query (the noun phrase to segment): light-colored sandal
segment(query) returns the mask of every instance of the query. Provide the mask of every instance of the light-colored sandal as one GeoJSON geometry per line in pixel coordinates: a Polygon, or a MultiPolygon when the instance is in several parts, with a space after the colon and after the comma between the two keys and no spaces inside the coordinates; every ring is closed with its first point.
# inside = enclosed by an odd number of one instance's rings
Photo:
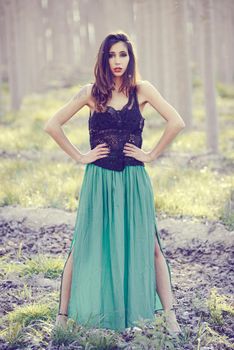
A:
{"type": "Polygon", "coordinates": [[[67,325],[67,322],[68,314],[62,313],[59,312],[57,315],[55,324],[57,325],[55,326],[59,326],[65,329],[67,325]]]}
{"type": "Polygon", "coordinates": [[[183,332],[182,331],[176,319],[176,317],[175,308],[173,307],[168,310],[164,311],[165,313],[166,322],[168,327],[169,332],[173,335],[179,335],[183,332]],[[176,325],[177,326],[176,329],[172,327],[176,325]],[[172,317],[173,314],[173,319],[172,317]]]}

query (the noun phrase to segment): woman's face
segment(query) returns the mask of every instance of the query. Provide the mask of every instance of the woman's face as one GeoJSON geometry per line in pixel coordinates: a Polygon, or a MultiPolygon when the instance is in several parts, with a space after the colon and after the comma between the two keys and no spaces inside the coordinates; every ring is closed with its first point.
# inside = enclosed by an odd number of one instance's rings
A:
{"type": "Polygon", "coordinates": [[[114,76],[118,77],[123,75],[127,68],[129,61],[130,57],[129,56],[127,47],[125,43],[121,41],[118,42],[112,45],[109,51],[109,62],[111,71],[114,76]]]}

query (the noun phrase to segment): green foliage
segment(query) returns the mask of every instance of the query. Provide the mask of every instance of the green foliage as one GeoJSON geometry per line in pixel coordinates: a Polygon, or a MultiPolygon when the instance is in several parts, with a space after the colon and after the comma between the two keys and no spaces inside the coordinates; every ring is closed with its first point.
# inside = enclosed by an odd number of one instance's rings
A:
{"type": "Polygon", "coordinates": [[[205,135],[204,131],[203,131],[193,130],[195,131],[185,133],[185,132],[181,133],[179,137],[175,139],[170,148],[172,151],[179,152],[185,152],[193,154],[193,153],[198,154],[203,152],[205,148],[205,135]]]}
{"type": "MultiPolygon", "coordinates": [[[[221,133],[220,138],[220,149],[225,156],[231,160],[234,161],[234,128],[232,127],[226,129],[221,133]]],[[[234,121],[234,114],[232,117],[234,121]]]]}
{"type": "Polygon", "coordinates": [[[206,217],[210,219],[220,219],[223,214],[223,209],[230,196],[230,193],[234,185],[234,177],[222,175],[211,171],[207,166],[202,169],[171,167],[158,168],[156,175],[153,168],[148,169],[156,193],[155,204],[157,209],[167,213],[170,215],[186,215],[198,217],[206,217]]]}
{"type": "Polygon", "coordinates": [[[42,254],[39,254],[27,260],[21,272],[21,275],[27,275],[32,276],[36,274],[43,273],[44,277],[54,279],[61,275],[64,265],[64,260],[60,258],[53,257],[49,257],[42,254]]]}
{"type": "Polygon", "coordinates": [[[230,194],[230,196],[226,202],[221,218],[224,223],[229,229],[230,231],[234,229],[234,190],[232,190],[230,194]]]}
{"type": "Polygon", "coordinates": [[[69,319],[67,323],[67,327],[66,328],[59,326],[55,326],[52,331],[51,334],[51,338],[53,342],[54,345],[68,345],[73,342],[82,340],[83,331],[80,331],[75,322],[71,319],[69,319]]]}
{"type": "Polygon", "coordinates": [[[55,279],[61,275],[64,265],[64,259],[57,257],[53,257],[47,256],[43,254],[39,254],[26,259],[22,262],[10,262],[6,260],[8,259],[1,258],[0,263],[0,268],[7,276],[13,273],[19,275],[20,277],[25,276],[32,276],[41,273],[46,278],[55,279]]]}
{"type": "Polygon", "coordinates": [[[78,168],[76,165],[70,163],[38,161],[17,160],[3,159],[0,165],[1,183],[2,185],[0,191],[0,204],[1,206],[18,204],[24,207],[47,207],[47,206],[69,210],[74,210],[77,206],[77,198],[75,196],[80,186],[83,173],[83,170],[78,168]],[[11,182],[9,182],[9,177],[11,178],[11,182]]]}
{"type": "MultiPolygon", "coordinates": [[[[20,155],[3,159],[0,166],[1,185],[0,194],[0,206],[13,205],[18,205],[26,207],[51,207],[74,211],[78,207],[79,192],[84,172],[84,166],[75,164],[70,158],[66,156],[56,143],[43,129],[44,124],[60,107],[71,99],[79,90],[79,85],[66,89],[57,89],[49,91],[43,95],[33,94],[24,98],[21,109],[17,112],[7,112],[2,121],[0,128],[1,136],[0,147],[7,152],[22,152],[20,155]],[[52,160],[61,156],[59,161],[52,160]]],[[[157,180],[153,181],[156,196],[155,201],[158,209],[172,215],[191,215],[213,219],[222,219],[231,228],[233,224],[233,215],[228,203],[233,183],[233,177],[225,174],[224,168],[221,175],[210,169],[215,168],[215,164],[205,160],[207,168],[201,165],[189,170],[185,169],[185,165],[177,165],[173,157],[178,157],[178,162],[186,155],[202,155],[206,150],[206,144],[204,114],[204,98],[199,78],[194,79],[194,126],[192,130],[183,130],[168,147],[169,155],[172,151],[172,157],[157,168],[157,161],[154,167],[148,167],[152,177],[156,175],[157,180]]],[[[217,84],[219,91],[228,91],[228,93],[217,95],[217,101],[220,126],[219,145],[220,151],[231,163],[234,158],[234,132],[231,126],[234,108],[233,98],[223,98],[232,95],[233,88],[221,84],[217,84]]],[[[78,118],[74,117],[64,125],[64,129],[71,142],[78,145],[82,151],[88,151],[88,109],[84,108],[78,112],[78,118]]],[[[144,111],[146,126],[144,130],[144,149],[149,150],[154,146],[161,136],[165,125],[161,116],[150,107],[144,111]]]]}
{"type": "Polygon", "coordinates": [[[76,346],[82,346],[82,349],[116,349],[114,348],[123,349],[131,348],[134,349],[172,349],[170,350],[179,349],[183,349],[183,340],[180,348],[178,346],[180,342],[179,338],[174,337],[167,333],[166,332],[166,326],[164,316],[159,316],[153,321],[142,320],[136,323],[140,326],[129,329],[129,334],[131,333],[132,340],[127,342],[122,338],[121,333],[109,329],[87,328],[83,326],[79,326],[71,319],[69,319],[65,328],[58,326],[55,327],[52,333],[53,345],[68,345],[72,343],[76,346]]]}
{"type": "Polygon", "coordinates": [[[23,300],[31,302],[32,299],[33,301],[33,296],[32,287],[28,285],[28,284],[24,282],[23,287],[21,289],[17,289],[15,292],[16,296],[21,300],[23,300]]]}
{"type": "Polygon", "coordinates": [[[231,85],[224,84],[220,82],[216,83],[216,85],[219,95],[223,98],[229,99],[233,99],[234,97],[234,87],[231,85]]]}
{"type": "Polygon", "coordinates": [[[99,350],[105,349],[107,350],[109,349],[113,349],[113,348],[119,341],[120,340],[118,334],[113,331],[108,331],[108,332],[102,329],[95,329],[93,330],[88,332],[86,338],[83,338],[79,343],[85,347],[89,345],[91,350],[93,348],[99,350]]]}
{"type": "Polygon", "coordinates": [[[7,276],[12,273],[16,273],[16,274],[22,271],[22,263],[18,262],[9,262],[7,258],[3,257],[1,257],[0,260],[0,268],[1,272],[7,275],[7,276]]]}
{"type": "Polygon", "coordinates": [[[15,322],[10,322],[7,328],[6,328],[0,332],[0,337],[1,337],[7,342],[9,347],[13,347],[14,346],[19,345],[23,342],[24,338],[23,326],[19,323],[18,322],[14,323],[15,322]]]}
{"type": "Polygon", "coordinates": [[[20,324],[26,325],[26,326],[32,322],[32,321],[40,319],[41,320],[51,320],[52,318],[53,313],[51,309],[51,306],[46,303],[45,304],[31,303],[33,304],[25,305],[18,307],[14,310],[8,313],[8,320],[11,324],[16,322],[20,324]]]}
{"type": "Polygon", "coordinates": [[[212,323],[222,325],[224,322],[223,315],[223,311],[230,313],[233,317],[234,313],[234,307],[230,304],[228,302],[228,297],[224,295],[219,295],[217,289],[213,288],[210,293],[209,297],[207,301],[207,305],[209,310],[212,323]]]}
{"type": "Polygon", "coordinates": [[[136,326],[140,328],[135,334],[133,341],[131,343],[132,347],[138,349],[159,349],[172,350],[177,349],[182,347],[178,347],[179,343],[181,343],[178,337],[170,335],[167,331],[167,326],[166,319],[164,313],[156,315],[154,321],[140,320],[136,322],[136,326]]]}
{"type": "MultiPolygon", "coordinates": [[[[130,347],[138,349],[182,350],[186,348],[186,344],[193,344],[196,349],[201,349],[205,346],[217,344],[224,344],[233,348],[227,338],[221,335],[213,329],[209,323],[203,322],[200,318],[195,335],[191,333],[191,329],[184,327],[182,329],[182,336],[178,337],[167,332],[166,324],[164,314],[156,316],[154,321],[150,320],[140,320],[134,323],[137,325],[129,331],[129,339],[127,343],[119,332],[108,329],[100,329],[78,325],[73,319],[69,319],[65,328],[54,325],[54,321],[57,309],[56,305],[58,300],[51,295],[46,298],[30,304],[16,307],[13,311],[6,315],[2,322],[6,327],[0,333],[4,340],[8,342],[9,349],[17,345],[23,347],[29,344],[42,344],[45,338],[45,336],[50,339],[54,345],[66,347],[70,345],[84,349],[113,349],[117,346],[123,349],[130,347]]],[[[226,297],[220,297],[215,290],[211,290],[210,298],[207,301],[209,309],[212,310],[211,324],[220,322],[220,310],[226,311],[233,315],[233,308],[227,301],[226,297]]]]}
{"type": "Polygon", "coordinates": [[[223,335],[220,334],[210,327],[210,325],[206,323],[205,325],[206,335],[206,343],[207,345],[212,344],[217,344],[215,345],[221,344],[219,345],[224,345],[229,349],[234,349],[234,345],[228,340],[227,336],[223,335]]]}
{"type": "MultiPolygon", "coordinates": [[[[207,167],[201,169],[183,168],[168,166],[170,167],[159,167],[156,173],[152,166],[147,169],[151,177],[156,196],[155,201],[158,209],[172,215],[193,215],[199,217],[206,217],[212,219],[221,219],[225,217],[230,225],[233,220],[231,212],[227,215],[224,215],[224,210],[229,200],[234,183],[234,177],[230,175],[220,174],[213,172],[207,167]]],[[[0,190],[0,206],[17,204],[26,207],[50,207],[59,208],[67,210],[76,210],[78,203],[77,203],[83,175],[83,170],[78,172],[78,167],[68,163],[56,163],[36,162],[21,160],[13,161],[5,159],[1,162],[0,169],[2,182],[2,186],[0,190]],[[11,183],[8,181],[9,177],[12,179],[11,183]]]]}
{"type": "Polygon", "coordinates": [[[195,78],[194,76],[193,83],[193,87],[196,88],[201,88],[203,85],[202,81],[200,77],[196,76],[195,78]]]}
{"type": "Polygon", "coordinates": [[[6,328],[0,332],[0,337],[7,342],[7,349],[16,349],[14,348],[28,349],[28,344],[33,344],[37,346],[37,349],[42,343],[46,349],[48,344],[44,338],[49,337],[52,331],[52,324],[44,320],[35,320],[27,325],[17,322],[10,321],[6,328]]]}
{"type": "MultiPolygon", "coordinates": [[[[0,126],[1,137],[0,144],[0,149],[13,152],[26,150],[31,152],[35,151],[58,150],[58,146],[47,133],[43,130],[44,125],[49,118],[53,115],[79,91],[79,86],[75,86],[69,89],[53,90],[43,95],[43,96],[35,93],[25,97],[19,111],[6,113],[0,126]]],[[[70,130],[69,126],[76,123],[77,135],[76,137],[73,136],[75,142],[83,140],[87,144],[88,139],[87,126],[86,127],[86,133],[82,127],[84,117],[87,118],[88,114],[88,110],[87,107],[78,112],[78,116],[74,115],[65,126],[65,130],[68,129],[68,137],[70,137],[69,132],[73,135],[75,130],[70,130]],[[82,131],[78,133],[80,126],[82,131]]]]}

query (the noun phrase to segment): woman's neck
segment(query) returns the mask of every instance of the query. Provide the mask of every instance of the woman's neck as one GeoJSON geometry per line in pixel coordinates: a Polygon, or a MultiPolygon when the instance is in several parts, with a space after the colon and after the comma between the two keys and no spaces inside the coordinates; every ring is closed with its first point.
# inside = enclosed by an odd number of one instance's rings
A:
{"type": "Polygon", "coordinates": [[[119,89],[122,83],[122,78],[120,77],[115,77],[114,79],[115,87],[115,91],[118,92],[119,92],[119,89]]]}

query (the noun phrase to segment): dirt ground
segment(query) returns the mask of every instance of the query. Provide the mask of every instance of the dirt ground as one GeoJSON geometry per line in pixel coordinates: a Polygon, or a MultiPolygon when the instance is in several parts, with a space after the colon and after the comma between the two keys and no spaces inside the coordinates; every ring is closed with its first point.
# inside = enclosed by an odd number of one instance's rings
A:
{"type": "MultiPolygon", "coordinates": [[[[209,322],[209,314],[205,304],[211,289],[215,287],[219,294],[232,297],[233,288],[232,284],[234,231],[228,231],[222,223],[218,222],[201,221],[190,218],[171,218],[162,216],[157,217],[158,227],[166,256],[171,264],[173,291],[179,325],[189,327],[192,333],[196,334],[198,327],[198,321],[201,316],[204,322],[209,322]]],[[[0,255],[10,257],[12,262],[16,260],[17,253],[21,241],[22,256],[28,256],[38,253],[65,256],[68,251],[72,238],[76,214],[57,209],[51,209],[25,208],[9,206],[0,208],[0,228],[1,232],[0,239],[1,244],[0,255]]],[[[11,278],[7,279],[2,275],[0,299],[1,306],[0,317],[6,314],[17,306],[24,303],[16,294],[15,290],[21,288],[23,284],[22,280],[11,278]]],[[[38,275],[27,280],[37,294],[59,289],[60,280],[50,280],[38,275]]],[[[233,341],[233,335],[231,319],[228,315],[224,315],[225,319],[224,325],[213,325],[213,329],[228,337],[229,341],[233,341]]],[[[224,345],[214,345],[203,349],[229,349],[224,345]]],[[[4,343],[0,341],[0,349],[8,349],[4,343]]],[[[193,345],[189,346],[185,349],[193,349],[193,345]]]]}

